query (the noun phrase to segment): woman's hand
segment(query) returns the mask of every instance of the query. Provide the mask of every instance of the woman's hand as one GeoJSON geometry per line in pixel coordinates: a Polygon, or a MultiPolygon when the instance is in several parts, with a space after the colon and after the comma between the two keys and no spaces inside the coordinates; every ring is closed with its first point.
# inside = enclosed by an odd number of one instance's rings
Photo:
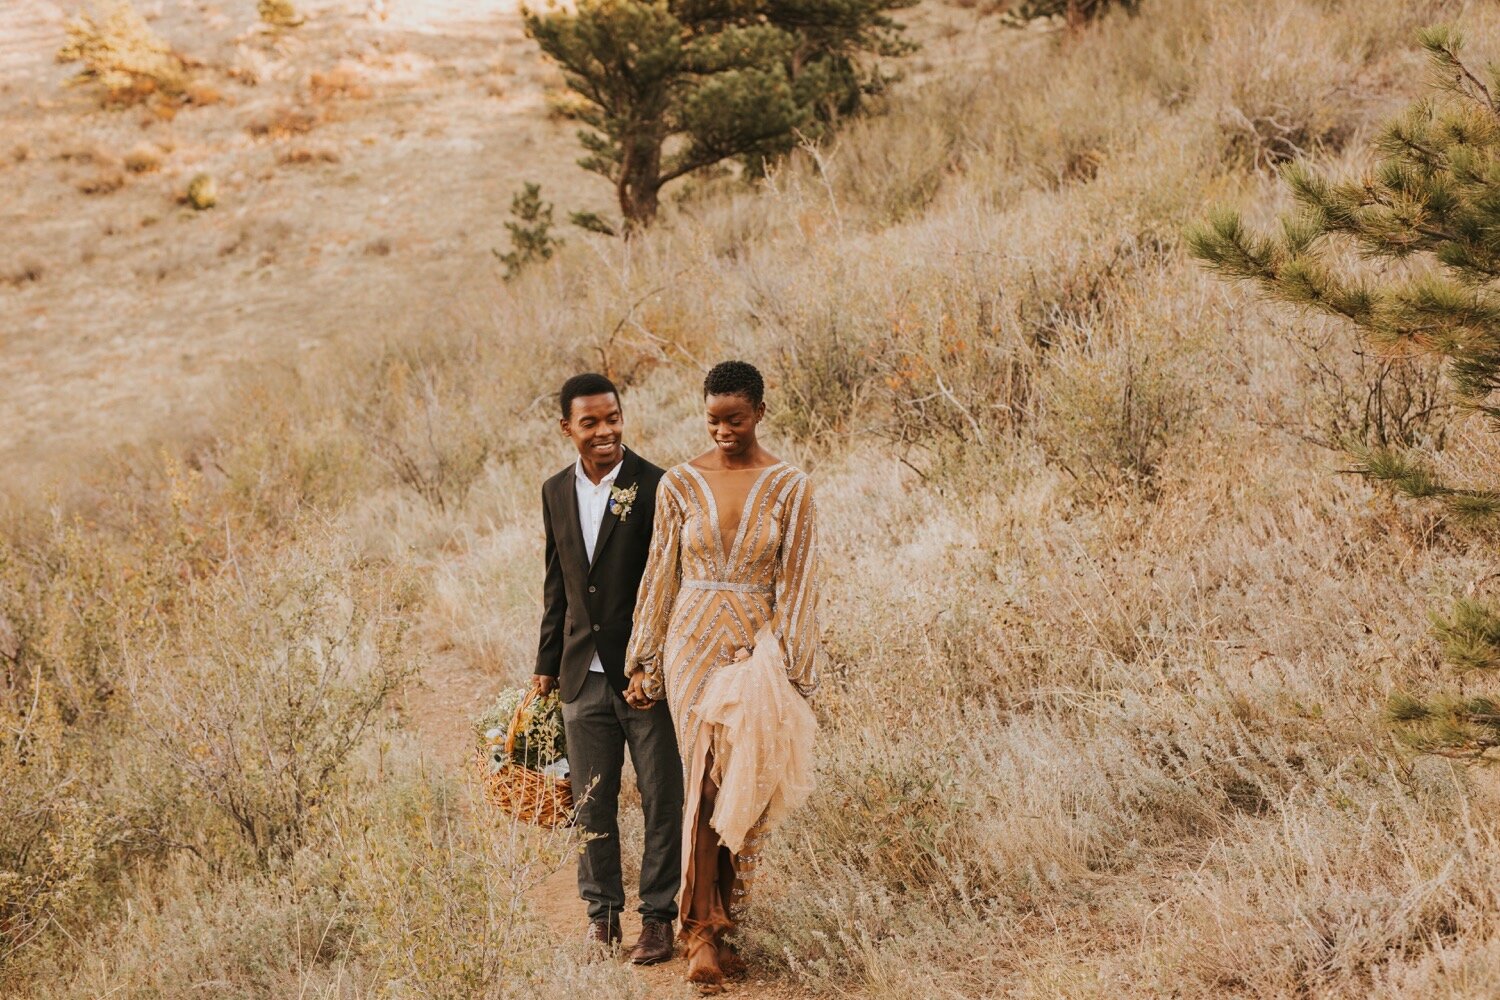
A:
{"type": "Polygon", "coordinates": [[[646,674],[643,669],[637,669],[630,677],[624,696],[626,703],[637,709],[644,710],[649,709],[654,705],[655,701],[646,695],[644,685],[646,674]]]}
{"type": "Polygon", "coordinates": [[[734,654],[734,662],[740,662],[749,659],[752,654],[750,650],[744,647],[740,647],[734,654]]]}

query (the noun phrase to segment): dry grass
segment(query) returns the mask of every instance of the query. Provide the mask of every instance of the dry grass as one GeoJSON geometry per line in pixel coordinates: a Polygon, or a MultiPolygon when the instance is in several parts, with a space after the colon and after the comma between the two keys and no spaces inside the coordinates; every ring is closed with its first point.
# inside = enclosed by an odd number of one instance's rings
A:
{"type": "MultiPolygon", "coordinates": [[[[1341,475],[1335,443],[1373,434],[1353,400],[1379,376],[1335,326],[1267,306],[1205,277],[1181,252],[1180,228],[1217,198],[1277,205],[1267,166],[1298,150],[1355,168],[1370,125],[1420,91],[1408,28],[1457,15],[1478,50],[1500,52],[1495,13],[1450,3],[1160,0],[1076,34],[1019,36],[985,69],[937,70],[827,149],[801,155],[757,190],[706,184],[643,240],[572,239],[556,259],[466,306],[465,321],[330,357],[237,390],[207,436],[133,454],[44,509],[17,506],[0,549],[0,713],[22,740],[0,744],[0,775],[25,824],[0,831],[0,909],[9,982],[38,996],[183,995],[208,982],[239,995],[626,996],[640,984],[543,939],[526,915],[525,885],[562,861],[567,842],[503,825],[467,801],[459,771],[431,770],[397,727],[414,695],[381,685],[395,665],[431,658],[500,680],[528,673],[540,567],[537,484],[568,458],[545,397],[564,372],[598,365],[623,379],[632,443],[656,462],[678,461],[699,445],[697,377],[712,359],[745,355],[773,371],[773,447],[813,471],[821,496],[827,566],[821,793],[777,838],[749,944],[761,967],[829,996],[1484,996],[1500,959],[1490,778],[1400,754],[1377,722],[1391,689],[1426,685],[1438,670],[1425,614],[1433,596],[1480,584],[1493,569],[1493,543],[1341,475]],[[291,778],[278,733],[300,726],[338,762],[307,787],[291,778]]],[[[1403,432],[1453,440],[1446,462],[1493,463],[1463,423],[1442,414],[1403,432]]],[[[1428,392],[1420,369],[1391,391],[1428,392]]]]}

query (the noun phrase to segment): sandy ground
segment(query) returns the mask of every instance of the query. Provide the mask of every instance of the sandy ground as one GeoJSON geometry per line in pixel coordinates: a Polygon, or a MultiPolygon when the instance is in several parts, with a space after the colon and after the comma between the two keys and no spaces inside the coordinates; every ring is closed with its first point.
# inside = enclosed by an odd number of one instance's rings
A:
{"type": "Polygon", "coordinates": [[[0,466],[25,473],[40,458],[79,453],[203,420],[222,381],[239,370],[290,359],[339,337],[397,338],[479,285],[500,280],[491,248],[506,246],[502,225],[520,181],[545,177],[544,195],[571,208],[604,208],[609,187],[578,169],[572,124],[547,117],[544,94],[557,80],[525,38],[513,0],[390,0],[300,4],[310,17],[304,27],[279,34],[261,28],[252,3],[140,2],[154,30],[195,62],[195,99],[170,118],[144,107],[106,110],[91,88],[65,86],[75,68],[54,63],[65,19],[78,5],[0,0],[0,276],[0,466]],[[220,203],[200,213],[177,203],[191,178],[202,171],[215,177],[220,203]],[[136,174],[123,165],[128,153],[145,145],[159,152],[161,168],[136,174]]]}

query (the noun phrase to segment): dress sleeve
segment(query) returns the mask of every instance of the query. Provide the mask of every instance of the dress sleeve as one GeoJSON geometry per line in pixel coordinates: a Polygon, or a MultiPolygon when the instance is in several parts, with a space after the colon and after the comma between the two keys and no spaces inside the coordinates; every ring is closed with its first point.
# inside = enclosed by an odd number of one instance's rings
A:
{"type": "Polygon", "coordinates": [[[651,549],[634,610],[631,637],[626,651],[625,674],[631,677],[638,669],[645,670],[644,689],[649,697],[659,700],[665,696],[663,673],[663,655],[668,629],[680,582],[680,540],[682,528],[682,513],[667,480],[664,476],[658,486],[653,524],[651,549]]]}
{"type": "Polygon", "coordinates": [[[819,683],[818,659],[820,652],[817,612],[819,561],[816,524],[816,507],[809,479],[801,476],[783,505],[778,573],[776,579],[772,628],[783,648],[789,679],[803,696],[812,695],[819,683]]]}

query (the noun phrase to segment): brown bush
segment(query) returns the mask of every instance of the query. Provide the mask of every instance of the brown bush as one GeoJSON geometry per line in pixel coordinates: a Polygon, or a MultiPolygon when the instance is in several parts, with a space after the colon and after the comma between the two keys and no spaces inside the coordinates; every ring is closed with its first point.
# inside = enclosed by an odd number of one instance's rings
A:
{"type": "Polygon", "coordinates": [[[125,169],[133,173],[150,173],[159,169],[163,161],[163,153],[158,147],[149,143],[140,143],[132,148],[124,157],[123,162],[125,169]]]}
{"type": "Polygon", "coordinates": [[[359,579],[314,560],[271,568],[264,579],[204,583],[210,592],[189,596],[185,614],[155,648],[138,651],[126,660],[136,685],[132,693],[164,765],[183,777],[189,790],[217,807],[262,866],[295,850],[346,776],[350,761],[391,697],[418,669],[403,641],[415,592],[401,580],[359,579]]]}
{"type": "Polygon", "coordinates": [[[4,282],[15,287],[39,281],[45,273],[45,269],[39,261],[31,260],[23,260],[3,275],[4,282]]]}
{"type": "Polygon", "coordinates": [[[114,169],[101,171],[90,175],[76,182],[75,187],[81,193],[88,195],[110,194],[117,191],[125,185],[126,179],[123,172],[114,169]]]}
{"type": "Polygon", "coordinates": [[[313,101],[320,102],[338,99],[368,99],[372,94],[371,88],[361,80],[355,70],[341,66],[330,70],[311,73],[306,84],[313,101]]]}
{"type": "Polygon", "coordinates": [[[305,20],[297,11],[294,4],[288,0],[257,0],[257,12],[261,21],[274,27],[281,28],[289,28],[301,26],[305,20]]]}
{"type": "Polygon", "coordinates": [[[375,389],[361,407],[351,414],[351,422],[365,434],[371,451],[398,480],[440,511],[460,506],[496,449],[496,431],[447,402],[462,391],[449,381],[449,374],[427,364],[414,368],[410,359],[391,355],[375,375],[375,389]]]}
{"type": "Polygon", "coordinates": [[[256,116],[246,125],[246,131],[251,135],[258,138],[277,139],[311,132],[318,122],[318,115],[301,107],[279,106],[256,116]]]}
{"type": "Polygon", "coordinates": [[[278,158],[278,163],[285,165],[337,164],[342,160],[337,150],[325,147],[318,148],[300,147],[294,147],[281,154],[278,158]]]}

